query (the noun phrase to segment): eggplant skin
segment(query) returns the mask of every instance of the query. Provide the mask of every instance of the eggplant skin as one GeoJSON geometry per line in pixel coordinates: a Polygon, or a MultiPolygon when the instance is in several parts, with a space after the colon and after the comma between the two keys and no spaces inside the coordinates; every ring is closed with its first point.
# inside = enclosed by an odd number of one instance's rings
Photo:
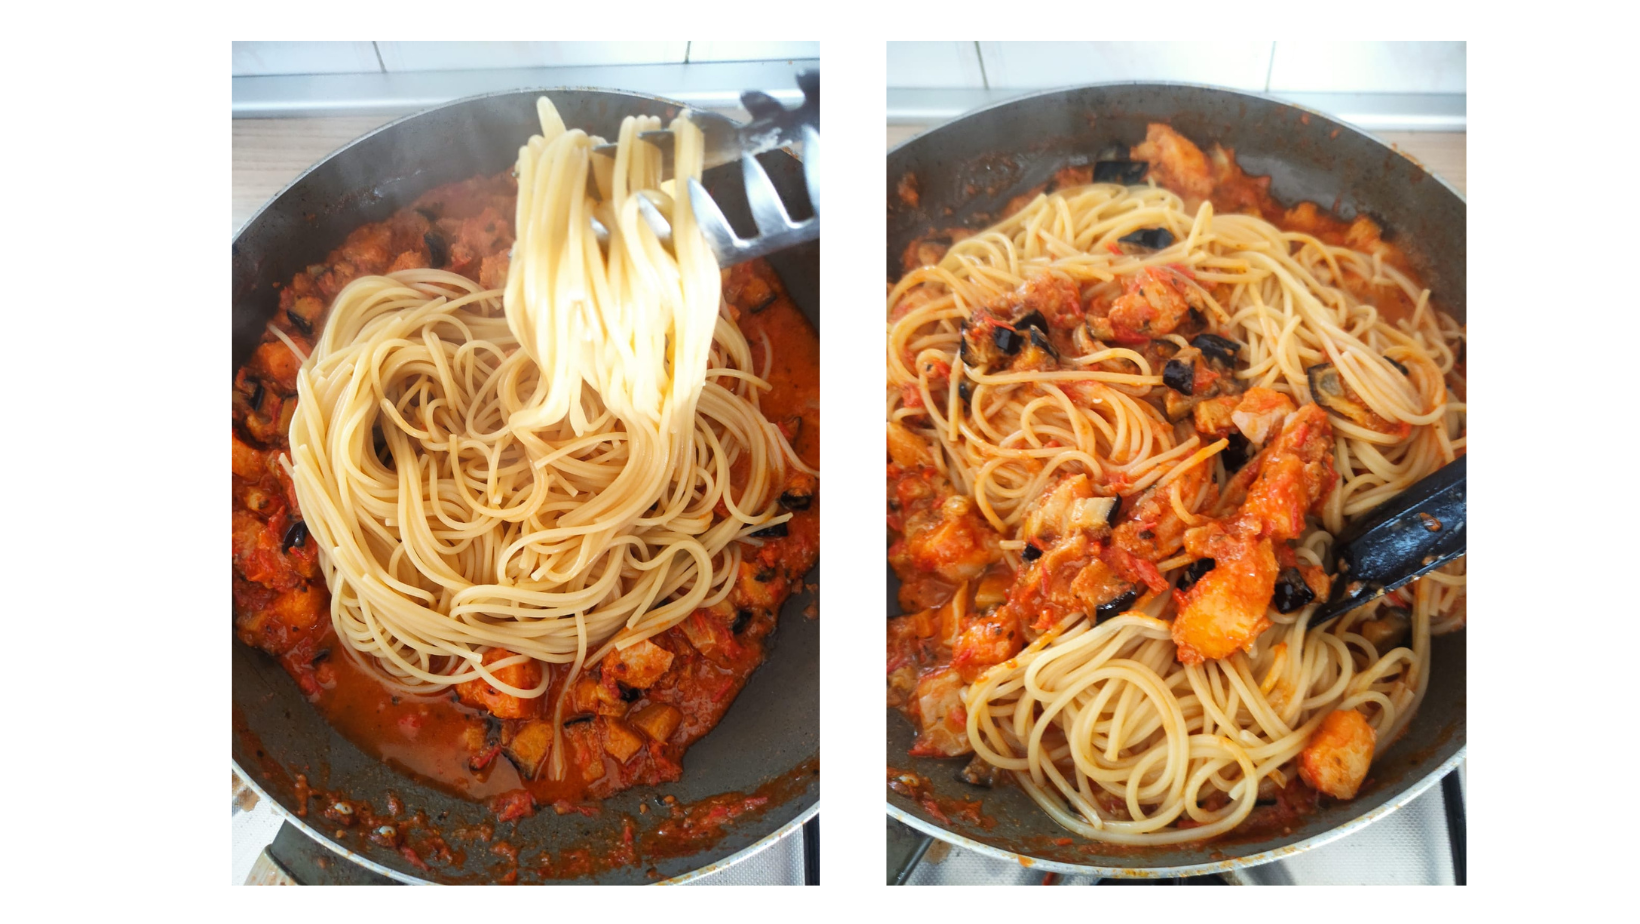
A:
{"type": "Polygon", "coordinates": [[[1022,347],[1025,340],[1017,331],[997,326],[993,332],[993,341],[998,349],[1007,355],[1016,355],[1022,347]]]}
{"type": "Polygon", "coordinates": [[[1287,567],[1281,571],[1274,589],[1272,601],[1278,610],[1284,614],[1293,612],[1312,602],[1315,598],[1315,594],[1296,567],[1287,567]]]}
{"type": "Polygon", "coordinates": [[[1363,403],[1343,379],[1337,368],[1330,363],[1322,363],[1305,369],[1311,393],[1315,402],[1327,410],[1368,429],[1383,432],[1391,432],[1392,425],[1363,403]]]}
{"type": "Polygon", "coordinates": [[[1186,567],[1178,583],[1177,590],[1182,591],[1190,589],[1204,576],[1216,567],[1216,561],[1211,558],[1201,558],[1186,567]]]}
{"type": "Polygon", "coordinates": [[[1148,172],[1149,166],[1148,161],[1119,160],[1097,161],[1093,166],[1092,179],[1094,183],[1115,183],[1123,185],[1135,185],[1143,181],[1148,172]]]}
{"type": "Polygon", "coordinates": [[[1233,364],[1240,351],[1242,345],[1236,341],[1212,333],[1205,333],[1197,336],[1190,341],[1191,345],[1202,352],[1208,359],[1219,362],[1228,366],[1233,364]]]}
{"type": "Polygon", "coordinates": [[[429,231],[423,235],[423,240],[428,252],[429,266],[433,268],[442,268],[447,264],[449,257],[447,244],[441,236],[435,232],[429,231]]]}
{"type": "Polygon", "coordinates": [[[1137,601],[1140,595],[1137,588],[1131,587],[1127,591],[1114,599],[1099,605],[1096,609],[1095,620],[1096,624],[1118,615],[1126,611],[1137,601]]]}
{"type": "Polygon", "coordinates": [[[1120,243],[1125,243],[1152,250],[1161,250],[1173,245],[1175,238],[1167,228],[1158,227],[1139,230],[1124,236],[1118,239],[1120,243]]]}
{"type": "Polygon", "coordinates": [[[1183,395],[1190,396],[1194,393],[1195,372],[1194,363],[1175,358],[1169,360],[1164,368],[1162,377],[1164,385],[1183,395]]]}

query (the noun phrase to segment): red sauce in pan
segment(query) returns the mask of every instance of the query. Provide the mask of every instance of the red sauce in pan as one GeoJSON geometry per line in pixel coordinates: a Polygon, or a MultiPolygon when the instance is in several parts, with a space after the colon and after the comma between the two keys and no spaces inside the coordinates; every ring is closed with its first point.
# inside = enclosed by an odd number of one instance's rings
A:
{"type": "MultiPolygon", "coordinates": [[[[352,657],[331,631],[327,596],[311,543],[302,541],[293,490],[275,459],[285,450],[296,366],[288,350],[270,333],[234,379],[233,588],[236,631],[241,640],[275,655],[321,714],[346,738],[400,771],[446,791],[490,804],[500,820],[513,820],[550,806],[559,812],[596,811],[593,801],[633,786],[677,780],[686,748],[716,725],[765,655],[764,644],[787,597],[800,588],[818,553],[818,500],[795,512],[784,537],[768,539],[748,560],[757,566],[768,606],[743,609],[732,632],[719,621],[707,648],[698,648],[680,625],[652,639],[675,655],[670,669],[648,689],[627,691],[626,717],[654,703],[680,709],[682,719],[663,742],[650,738],[624,761],[602,746],[613,715],[578,715],[566,707],[566,725],[558,730],[569,764],[566,779],[527,778],[497,746],[498,734],[515,733],[524,720],[492,718],[485,710],[463,703],[454,688],[433,696],[405,696],[385,687],[352,657]]],[[[323,311],[341,288],[358,276],[433,265],[496,287],[505,279],[516,184],[504,175],[476,178],[433,190],[390,218],[358,229],[322,263],[310,267],[284,287],[274,324],[308,351],[323,323],[323,311]]],[[[752,348],[754,370],[764,368],[764,337],[775,353],[768,375],[772,389],[761,397],[765,415],[782,428],[803,460],[817,468],[819,452],[818,337],[769,266],[757,260],[724,272],[724,291],[752,348]]],[[[547,665],[553,677],[542,712],[549,711],[564,683],[566,666],[547,665]]],[[[742,797],[723,797],[734,805],[721,821],[757,808],[742,797]]]]}

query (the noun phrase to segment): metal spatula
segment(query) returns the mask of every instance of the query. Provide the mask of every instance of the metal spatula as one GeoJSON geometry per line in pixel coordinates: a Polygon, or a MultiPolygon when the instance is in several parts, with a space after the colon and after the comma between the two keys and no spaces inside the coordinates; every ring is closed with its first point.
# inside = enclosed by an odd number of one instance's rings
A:
{"type": "MultiPolygon", "coordinates": [[[[702,230],[720,266],[730,266],[818,238],[820,193],[819,72],[806,70],[796,76],[805,99],[796,109],[789,109],[762,91],[746,91],[740,99],[754,120],[742,126],[719,120],[703,120],[701,125],[706,141],[706,168],[740,159],[748,203],[759,233],[751,238],[740,238],[704,187],[695,178],[688,181],[688,194],[702,230]],[[802,146],[805,185],[815,217],[795,223],[755,155],[800,142],[802,146]]],[[[664,245],[670,249],[672,228],[649,194],[638,195],[639,212],[664,245]]],[[[663,171],[671,174],[673,136],[670,131],[639,132],[638,139],[656,145],[663,153],[663,171]]],[[[594,231],[602,247],[607,245],[608,231],[593,218],[594,231]]],[[[617,146],[604,144],[591,150],[613,156],[617,146]]]]}

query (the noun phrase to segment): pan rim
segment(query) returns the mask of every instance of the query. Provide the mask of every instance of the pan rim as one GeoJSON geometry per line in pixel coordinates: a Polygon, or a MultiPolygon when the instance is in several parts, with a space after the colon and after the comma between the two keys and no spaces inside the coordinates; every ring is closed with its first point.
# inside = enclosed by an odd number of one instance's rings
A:
{"type": "MultiPolygon", "coordinates": [[[[295,816],[235,760],[231,758],[233,769],[240,779],[271,807],[282,823],[288,823],[341,857],[380,875],[408,885],[444,885],[438,881],[419,877],[391,868],[339,844],[310,825],[305,819],[295,816]]],[[[816,800],[774,831],[731,855],[707,865],[652,884],[657,885],[682,885],[725,870],[763,852],[801,828],[819,813],[820,801],[816,800]]],[[[560,884],[570,884],[575,880],[562,880],[560,884]]],[[[550,880],[544,884],[556,884],[550,880]]]]}
{"type": "MultiPolygon", "coordinates": [[[[727,116],[667,97],[605,87],[563,85],[547,87],[521,87],[474,94],[403,114],[360,134],[314,161],[269,197],[232,232],[232,243],[236,252],[246,234],[275,204],[332,160],[379,135],[409,122],[444,110],[494,98],[549,95],[557,93],[590,93],[670,106],[711,121],[739,124],[727,116]]],[[[269,804],[280,818],[341,857],[397,882],[415,885],[440,885],[439,880],[417,876],[385,865],[339,843],[291,811],[234,757],[230,755],[230,763],[237,777],[269,804]]],[[[773,830],[735,852],[653,884],[683,884],[734,866],[768,849],[819,814],[819,791],[817,781],[807,793],[796,794],[787,804],[800,806],[799,812],[773,830]]],[[[590,882],[585,876],[572,879],[548,880],[543,884],[573,884],[590,882]]],[[[817,749],[794,763],[791,770],[819,756],[817,749]]],[[[706,847],[698,855],[710,854],[712,847],[706,847]]],[[[783,605],[780,616],[787,616],[783,605]]]]}
{"type": "Polygon", "coordinates": [[[1443,177],[1395,146],[1362,127],[1300,104],[1268,95],[1211,84],[1182,81],[1105,81],[1090,83],[1071,84],[1052,88],[1029,91],[973,109],[917,135],[907,138],[888,150],[887,156],[891,158],[907,147],[952,126],[972,118],[1027,101],[1086,89],[1109,88],[1179,88],[1210,91],[1293,109],[1310,115],[1353,132],[1369,140],[1386,151],[1403,159],[1438,182],[1461,202],[1467,205],[1467,197],[1443,177]]]}
{"type": "MultiPolygon", "coordinates": [[[[938,826],[904,810],[892,802],[885,803],[890,817],[926,835],[984,855],[1046,872],[1099,876],[1105,878],[1147,879],[1219,874],[1239,869],[1245,869],[1292,857],[1346,836],[1391,814],[1421,796],[1465,760],[1467,748],[1465,743],[1452,755],[1394,798],[1342,824],[1298,842],[1240,857],[1232,857],[1207,863],[1166,866],[1111,866],[1066,863],[992,846],[938,826]]],[[[1211,847],[1212,840],[1200,842],[1211,847]]]]}
{"type": "MultiPolygon", "coordinates": [[[[1048,872],[1097,875],[1106,878],[1159,878],[1220,873],[1257,866],[1299,854],[1354,833],[1416,799],[1466,759],[1467,745],[1459,730],[1459,747],[1439,764],[1385,802],[1334,827],[1294,843],[1242,856],[1202,863],[1161,866],[1107,866],[1056,861],[985,844],[917,816],[891,801],[885,801],[888,816],[923,834],[981,854],[1048,872]]],[[[937,142],[929,140],[943,131],[1004,108],[1084,90],[1105,88],[1142,89],[1172,88],[1202,90],[1302,112],[1368,140],[1387,153],[1394,154],[1436,182],[1466,207],[1466,196],[1438,173],[1373,133],[1341,119],[1292,102],[1264,94],[1197,82],[1140,80],[1082,83],[1029,91],[978,107],[892,146],[887,153],[889,163],[910,146],[937,142]]],[[[1212,840],[1200,843],[1210,847],[1212,840]]]]}

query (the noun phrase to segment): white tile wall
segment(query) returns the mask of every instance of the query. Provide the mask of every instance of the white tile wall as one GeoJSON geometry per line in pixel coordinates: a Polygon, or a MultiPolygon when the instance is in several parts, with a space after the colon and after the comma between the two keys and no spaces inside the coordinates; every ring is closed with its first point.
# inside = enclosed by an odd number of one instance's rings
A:
{"type": "Polygon", "coordinates": [[[233,76],[401,72],[513,68],[662,64],[702,63],[819,58],[820,42],[676,42],[233,42],[233,76]]]}
{"type": "Polygon", "coordinates": [[[688,60],[692,63],[785,59],[818,59],[821,55],[820,42],[710,42],[694,41],[689,44],[688,60]]]}
{"type": "Polygon", "coordinates": [[[888,87],[895,89],[1034,89],[1104,81],[1151,80],[1198,82],[1259,92],[1294,93],[1398,93],[1463,95],[1466,91],[1466,47],[1464,42],[1300,42],[888,42],[888,87]]]}
{"type": "Polygon", "coordinates": [[[387,72],[600,65],[673,64],[684,62],[688,42],[376,42],[387,72]]]}
{"type": "Polygon", "coordinates": [[[980,51],[989,88],[1022,89],[1113,81],[1148,80],[1187,81],[1247,90],[1263,90],[1270,66],[1272,43],[1262,42],[980,42],[980,51]]]}
{"type": "Polygon", "coordinates": [[[232,42],[232,76],[339,73],[378,73],[382,70],[372,42],[232,42]]]}
{"type": "Polygon", "coordinates": [[[887,81],[890,88],[982,88],[986,85],[975,42],[888,42],[887,81]]]}
{"type": "Polygon", "coordinates": [[[1466,93],[1466,45],[1462,42],[1276,42],[1269,87],[1270,91],[1443,93],[1460,94],[1466,93]]]}

